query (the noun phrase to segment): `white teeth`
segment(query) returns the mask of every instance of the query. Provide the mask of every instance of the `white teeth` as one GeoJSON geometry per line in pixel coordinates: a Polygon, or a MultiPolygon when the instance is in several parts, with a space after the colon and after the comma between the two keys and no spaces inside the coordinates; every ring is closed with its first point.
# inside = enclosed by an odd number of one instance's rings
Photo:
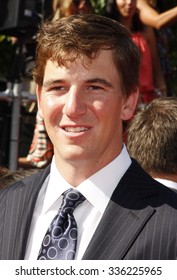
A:
{"type": "Polygon", "coordinates": [[[70,132],[74,132],[72,133],[77,132],[81,132],[86,131],[89,129],[85,127],[65,127],[65,131],[70,132]]]}

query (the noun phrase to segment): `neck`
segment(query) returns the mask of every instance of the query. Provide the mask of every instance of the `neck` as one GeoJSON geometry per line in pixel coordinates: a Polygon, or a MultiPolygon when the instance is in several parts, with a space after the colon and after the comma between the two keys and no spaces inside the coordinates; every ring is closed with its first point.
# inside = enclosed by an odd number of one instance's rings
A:
{"type": "Polygon", "coordinates": [[[84,168],[86,167],[82,164],[77,164],[74,165],[68,162],[66,162],[63,164],[60,163],[62,162],[56,162],[57,168],[60,172],[60,173],[65,179],[68,183],[74,187],[76,187],[88,178],[98,170],[92,169],[84,168]]]}
{"type": "Polygon", "coordinates": [[[120,20],[119,20],[122,25],[124,25],[127,29],[131,30],[132,26],[132,18],[128,17],[120,17],[120,20]]]}
{"type": "Polygon", "coordinates": [[[102,160],[96,160],[84,161],[80,160],[76,162],[76,160],[72,162],[73,161],[64,161],[60,158],[57,158],[57,155],[55,155],[56,166],[60,173],[67,182],[74,187],[76,187],[91,176],[93,175],[107,165],[119,155],[117,153],[115,156],[106,161],[102,160]]]}

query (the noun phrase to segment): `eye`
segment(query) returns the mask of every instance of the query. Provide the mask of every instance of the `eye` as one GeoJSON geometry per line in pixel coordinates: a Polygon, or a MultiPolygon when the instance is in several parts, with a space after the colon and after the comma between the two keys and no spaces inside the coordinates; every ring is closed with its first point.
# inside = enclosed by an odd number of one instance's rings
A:
{"type": "Polygon", "coordinates": [[[103,90],[104,88],[102,86],[96,85],[90,85],[88,88],[88,90],[95,91],[103,90]]]}
{"type": "Polygon", "coordinates": [[[66,92],[67,88],[68,87],[58,85],[56,86],[52,86],[47,89],[47,91],[52,92],[66,92]]]}

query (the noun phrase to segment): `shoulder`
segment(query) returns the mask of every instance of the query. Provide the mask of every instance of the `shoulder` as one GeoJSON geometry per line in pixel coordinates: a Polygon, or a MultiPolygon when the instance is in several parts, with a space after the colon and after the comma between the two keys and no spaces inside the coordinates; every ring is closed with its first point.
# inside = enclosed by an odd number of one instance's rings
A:
{"type": "Polygon", "coordinates": [[[8,197],[13,196],[19,193],[22,193],[22,196],[24,196],[32,193],[41,188],[42,185],[44,181],[49,173],[50,169],[50,167],[45,168],[47,169],[41,170],[37,173],[27,176],[26,177],[21,179],[10,185],[1,189],[0,190],[0,199],[4,197],[8,197]]]}
{"type": "Polygon", "coordinates": [[[172,207],[177,210],[177,193],[162,184],[158,182],[149,175],[139,164],[135,159],[132,159],[132,163],[128,170],[127,171],[124,176],[124,180],[125,180],[125,178],[129,185],[139,198],[141,199],[143,198],[147,203],[156,208],[157,207],[168,205],[170,207],[172,207]]]}
{"type": "Polygon", "coordinates": [[[144,8],[145,6],[145,8],[149,6],[146,0],[137,0],[137,8],[140,10],[144,8]]]}

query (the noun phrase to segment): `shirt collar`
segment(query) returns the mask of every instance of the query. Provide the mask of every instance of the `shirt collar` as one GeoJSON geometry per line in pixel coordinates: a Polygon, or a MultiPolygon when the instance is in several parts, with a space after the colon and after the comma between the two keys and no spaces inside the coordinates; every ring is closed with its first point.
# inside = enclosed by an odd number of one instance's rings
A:
{"type": "Polygon", "coordinates": [[[167,187],[169,187],[169,188],[177,190],[177,182],[172,181],[164,179],[156,178],[154,178],[154,179],[167,187]]]}
{"type": "MultiPolygon", "coordinates": [[[[85,197],[90,203],[102,213],[103,213],[107,205],[114,190],[122,177],[130,165],[131,164],[131,160],[126,148],[125,144],[120,154],[111,162],[103,168],[87,179],[80,184],[77,188],[85,197]]],[[[69,188],[73,187],[62,177],[57,168],[55,162],[55,158],[53,157],[51,165],[51,170],[49,180],[47,185],[44,200],[43,209],[44,213],[56,203],[60,203],[59,201],[62,193],[69,188]]]]}

